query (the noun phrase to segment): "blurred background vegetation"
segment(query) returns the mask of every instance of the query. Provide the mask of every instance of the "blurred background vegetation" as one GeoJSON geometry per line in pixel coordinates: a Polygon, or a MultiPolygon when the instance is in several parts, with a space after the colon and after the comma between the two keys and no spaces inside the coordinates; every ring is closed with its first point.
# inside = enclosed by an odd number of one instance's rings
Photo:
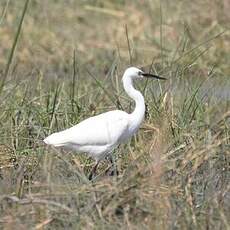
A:
{"type": "Polygon", "coordinates": [[[177,0],[103,1],[57,0],[41,1],[35,0],[25,1],[1,0],[0,5],[0,73],[1,79],[0,98],[0,226],[4,229],[74,229],[78,228],[101,229],[230,229],[230,223],[230,175],[229,164],[230,78],[229,62],[230,58],[230,1],[207,0],[199,1],[177,0]],[[131,65],[140,67],[168,78],[166,83],[160,83],[155,81],[138,83],[137,86],[145,96],[148,109],[145,121],[137,135],[125,145],[121,145],[116,152],[118,157],[117,162],[120,173],[119,177],[109,177],[104,173],[109,164],[105,161],[101,166],[98,177],[92,182],[87,181],[87,174],[91,167],[91,161],[84,156],[63,150],[48,148],[42,143],[42,139],[50,133],[67,128],[90,116],[116,108],[132,111],[133,104],[123,91],[120,80],[125,68],[131,65]]]}

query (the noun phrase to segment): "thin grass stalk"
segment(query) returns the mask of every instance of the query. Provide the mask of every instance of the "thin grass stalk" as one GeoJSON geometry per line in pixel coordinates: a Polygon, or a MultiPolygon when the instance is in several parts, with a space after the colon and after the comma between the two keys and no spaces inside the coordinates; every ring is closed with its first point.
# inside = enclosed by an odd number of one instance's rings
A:
{"type": "Polygon", "coordinates": [[[129,61],[131,66],[133,62],[132,58],[132,55],[130,43],[128,32],[128,28],[126,24],[125,26],[125,30],[127,42],[129,55],[129,61]]]}
{"type": "Polygon", "coordinates": [[[73,62],[72,66],[73,64],[73,68],[72,83],[71,98],[71,102],[72,112],[75,112],[74,104],[75,100],[74,97],[75,99],[75,93],[76,77],[76,51],[74,48],[73,55],[73,62]]]}
{"type": "Polygon", "coordinates": [[[109,93],[98,79],[88,70],[87,69],[88,74],[94,79],[96,83],[104,92],[109,98],[114,105],[117,106],[116,100],[114,100],[114,99],[109,93]]]}
{"type": "Polygon", "coordinates": [[[23,23],[28,7],[29,1],[31,0],[26,0],[23,10],[20,20],[18,28],[13,42],[12,47],[10,51],[10,53],[6,66],[3,76],[3,78],[0,84],[0,95],[5,84],[5,82],[8,76],[10,68],[14,55],[18,41],[20,33],[21,33],[23,23]]]}
{"type": "Polygon", "coordinates": [[[0,20],[0,27],[2,23],[7,11],[10,0],[7,0],[7,1],[3,10],[2,13],[0,20]]]}

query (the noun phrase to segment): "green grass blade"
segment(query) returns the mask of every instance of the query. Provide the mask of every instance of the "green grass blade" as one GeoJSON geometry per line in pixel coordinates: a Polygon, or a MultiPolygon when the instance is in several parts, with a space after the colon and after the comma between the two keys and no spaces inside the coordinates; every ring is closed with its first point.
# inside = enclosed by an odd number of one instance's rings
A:
{"type": "Polygon", "coordinates": [[[0,27],[2,23],[7,11],[9,4],[10,0],[7,0],[7,1],[4,8],[2,12],[2,14],[0,18],[0,27]]]}
{"type": "Polygon", "coordinates": [[[128,28],[126,24],[125,26],[125,29],[127,42],[129,55],[129,61],[131,66],[133,62],[132,58],[132,55],[130,43],[128,32],[128,28]]]}
{"type": "Polygon", "coordinates": [[[94,79],[96,83],[104,92],[109,98],[114,105],[117,106],[116,100],[112,97],[102,84],[89,70],[87,70],[88,74],[94,79]]]}
{"type": "Polygon", "coordinates": [[[0,95],[1,93],[3,88],[6,80],[8,76],[10,67],[11,64],[13,59],[16,47],[18,42],[19,36],[21,32],[23,22],[27,11],[29,2],[31,0],[26,0],[23,10],[20,20],[18,28],[13,42],[12,47],[10,51],[10,53],[6,66],[3,76],[3,78],[0,84],[0,95]]]}

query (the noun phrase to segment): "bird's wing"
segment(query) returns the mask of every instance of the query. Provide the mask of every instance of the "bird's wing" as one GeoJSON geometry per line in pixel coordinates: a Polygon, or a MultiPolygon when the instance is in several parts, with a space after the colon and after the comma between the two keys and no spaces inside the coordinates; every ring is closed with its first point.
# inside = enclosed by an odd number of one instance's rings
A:
{"type": "Polygon", "coordinates": [[[70,129],[71,135],[73,137],[71,141],[73,144],[84,145],[104,145],[116,143],[122,136],[125,132],[128,127],[128,117],[126,113],[121,111],[111,111],[85,120],[74,127],[70,129]]]}
{"type": "Polygon", "coordinates": [[[128,114],[122,111],[116,110],[117,111],[112,111],[105,113],[89,118],[70,128],[61,132],[50,135],[50,141],[53,135],[53,143],[49,143],[57,146],[64,146],[69,144],[81,146],[92,145],[102,146],[103,145],[112,145],[117,143],[127,135],[129,123],[128,114]]]}

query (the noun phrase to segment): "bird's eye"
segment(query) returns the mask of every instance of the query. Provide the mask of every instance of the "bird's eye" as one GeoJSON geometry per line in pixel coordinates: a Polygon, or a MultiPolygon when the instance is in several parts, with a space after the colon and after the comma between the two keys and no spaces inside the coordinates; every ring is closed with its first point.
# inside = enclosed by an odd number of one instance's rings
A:
{"type": "Polygon", "coordinates": [[[140,72],[139,70],[138,75],[141,76],[142,74],[141,70],[140,72]]]}

